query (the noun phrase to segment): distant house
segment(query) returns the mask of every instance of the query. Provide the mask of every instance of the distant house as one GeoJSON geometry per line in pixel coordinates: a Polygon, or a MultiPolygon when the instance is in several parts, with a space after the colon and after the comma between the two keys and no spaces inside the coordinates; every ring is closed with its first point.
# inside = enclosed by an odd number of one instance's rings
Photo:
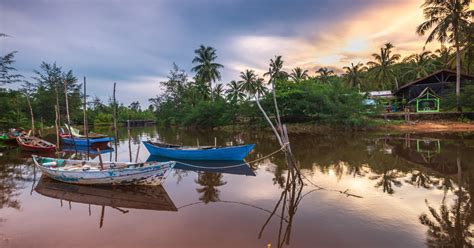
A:
{"type": "MultiPolygon", "coordinates": [[[[434,72],[429,75],[415,80],[404,85],[394,92],[393,94],[400,99],[404,99],[409,102],[420,97],[426,92],[428,87],[432,93],[439,97],[444,97],[451,93],[455,93],[456,85],[456,72],[451,70],[442,69],[434,72]]],[[[471,84],[474,85],[474,76],[463,74],[461,74],[461,92],[465,85],[471,84]]]]}

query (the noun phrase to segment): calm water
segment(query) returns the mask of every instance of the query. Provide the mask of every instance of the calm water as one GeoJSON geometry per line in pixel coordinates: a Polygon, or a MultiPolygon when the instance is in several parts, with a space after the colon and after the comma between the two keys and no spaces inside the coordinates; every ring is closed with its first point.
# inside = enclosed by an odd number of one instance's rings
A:
{"type": "MultiPolygon", "coordinates": [[[[404,134],[335,132],[327,134],[301,135],[290,135],[293,152],[303,174],[305,185],[287,183],[287,173],[284,155],[280,153],[252,165],[210,164],[212,168],[205,170],[182,166],[172,172],[162,187],[135,187],[103,188],[68,185],[45,179],[31,165],[30,154],[21,152],[16,148],[1,152],[0,161],[0,247],[267,247],[267,243],[274,247],[416,247],[451,245],[455,247],[470,246],[473,233],[471,225],[473,212],[470,194],[474,189],[474,134],[404,134]]],[[[116,152],[119,160],[131,160],[147,161],[149,154],[139,141],[159,137],[168,143],[195,144],[213,144],[216,136],[218,144],[257,143],[256,149],[245,160],[250,161],[264,156],[278,149],[277,143],[270,133],[248,131],[242,132],[203,132],[153,128],[132,129],[130,146],[125,129],[120,132],[122,139],[116,152]]],[[[101,154],[104,159],[115,158],[115,152],[101,154]]]]}

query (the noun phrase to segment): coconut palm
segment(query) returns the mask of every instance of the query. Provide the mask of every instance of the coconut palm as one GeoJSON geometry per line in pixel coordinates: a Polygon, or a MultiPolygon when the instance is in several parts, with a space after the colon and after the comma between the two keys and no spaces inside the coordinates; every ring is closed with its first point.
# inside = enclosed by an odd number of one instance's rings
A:
{"type": "Polygon", "coordinates": [[[407,57],[402,61],[407,64],[405,67],[406,74],[405,72],[404,76],[409,76],[411,80],[418,78],[427,76],[430,73],[435,69],[435,64],[434,55],[429,51],[423,51],[422,53],[418,54],[413,54],[407,57]]]}
{"type": "Polygon", "coordinates": [[[362,82],[363,72],[367,71],[367,67],[362,64],[360,62],[355,65],[352,62],[350,67],[346,66],[342,68],[345,70],[345,75],[351,87],[359,87],[359,90],[362,82]]]}
{"type": "Polygon", "coordinates": [[[213,91],[213,95],[215,98],[219,98],[223,96],[224,90],[223,85],[221,84],[217,84],[213,91]]]}
{"type": "Polygon", "coordinates": [[[303,69],[299,67],[295,67],[290,74],[291,79],[296,82],[299,82],[308,78],[308,70],[303,70],[303,69]]]}
{"type": "Polygon", "coordinates": [[[465,65],[465,71],[468,76],[471,72],[471,66],[473,61],[474,51],[474,23],[471,23],[469,28],[469,32],[463,33],[462,37],[463,47],[461,51],[462,57],[462,64],[465,65]]]}
{"type": "Polygon", "coordinates": [[[241,88],[241,84],[233,80],[228,84],[228,88],[225,92],[227,95],[227,100],[231,102],[232,103],[236,103],[244,99],[245,99],[245,94],[242,90],[241,88]]]}
{"type": "Polygon", "coordinates": [[[435,39],[442,43],[453,43],[456,51],[456,93],[458,110],[460,110],[460,90],[461,68],[461,42],[462,34],[469,32],[469,28],[470,18],[474,17],[474,10],[469,10],[471,0],[447,0],[443,1],[437,0],[425,0],[422,6],[425,19],[425,21],[417,27],[416,32],[422,36],[430,31],[425,44],[432,42],[435,39]]]}
{"type": "Polygon", "coordinates": [[[435,50],[436,61],[438,65],[438,68],[443,69],[451,69],[455,67],[455,56],[453,56],[452,51],[452,47],[447,47],[443,45],[441,45],[441,47],[439,49],[435,50]]]}
{"type": "Polygon", "coordinates": [[[255,88],[255,81],[257,80],[257,76],[253,70],[248,70],[248,69],[243,72],[241,72],[240,77],[242,80],[241,82],[240,80],[241,90],[246,93],[249,99],[256,94],[255,88]]]}
{"type": "Polygon", "coordinates": [[[263,75],[266,76],[270,76],[269,83],[271,83],[272,87],[273,98],[276,115],[277,116],[276,120],[279,131],[281,132],[281,126],[280,115],[276,98],[275,85],[275,80],[281,78],[282,76],[286,76],[287,78],[287,73],[282,72],[283,63],[282,56],[275,56],[275,60],[271,59],[270,61],[269,68],[268,72],[263,75]]]}
{"type": "MultiPolygon", "coordinates": [[[[191,70],[196,73],[196,80],[208,84],[210,90],[208,90],[212,92],[212,82],[214,82],[221,79],[221,75],[219,69],[223,68],[224,66],[218,63],[214,63],[217,58],[216,49],[208,46],[201,45],[199,48],[194,51],[196,55],[192,61],[193,64],[198,64],[191,69],[191,70]]],[[[211,93],[211,98],[213,98],[212,95],[211,93]]]]}
{"type": "Polygon", "coordinates": [[[397,61],[401,58],[401,54],[392,54],[392,50],[395,46],[389,42],[384,45],[384,47],[380,48],[380,54],[373,53],[371,57],[374,57],[374,61],[369,61],[367,64],[369,67],[375,78],[378,82],[377,86],[378,86],[384,89],[386,84],[390,82],[394,81],[396,89],[399,89],[397,78],[394,71],[393,65],[397,63],[397,61]]]}
{"type": "Polygon", "coordinates": [[[335,75],[334,71],[329,69],[326,67],[322,67],[317,70],[316,73],[319,74],[318,78],[324,83],[328,83],[330,77],[335,75]]]}

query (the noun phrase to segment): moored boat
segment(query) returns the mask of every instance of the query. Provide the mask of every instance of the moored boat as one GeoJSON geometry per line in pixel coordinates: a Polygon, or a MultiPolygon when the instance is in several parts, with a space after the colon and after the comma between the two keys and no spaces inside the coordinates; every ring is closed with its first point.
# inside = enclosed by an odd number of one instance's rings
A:
{"type": "Polygon", "coordinates": [[[251,144],[238,146],[229,146],[225,147],[211,146],[185,146],[168,144],[157,142],[148,141],[144,141],[143,143],[151,155],[166,157],[175,159],[192,160],[243,160],[252,149],[254,148],[255,144],[251,144]]]}
{"type": "Polygon", "coordinates": [[[77,146],[97,146],[106,144],[112,141],[113,141],[113,139],[104,135],[100,134],[90,133],[88,137],[84,135],[79,134],[78,130],[72,127],[66,125],[67,129],[70,132],[65,132],[62,128],[60,134],[60,135],[62,143],[66,145],[77,146]]]}
{"type": "Polygon", "coordinates": [[[37,137],[25,135],[21,135],[16,138],[17,142],[21,149],[25,151],[36,152],[51,152],[55,150],[56,146],[53,144],[37,137]]]}
{"type": "Polygon", "coordinates": [[[81,160],[73,160],[41,157],[33,155],[32,157],[35,164],[42,172],[45,175],[53,179],[67,183],[97,185],[125,185],[148,184],[158,185],[162,183],[175,164],[175,161],[163,162],[147,162],[143,163],[115,162],[101,162],[81,160]]]}

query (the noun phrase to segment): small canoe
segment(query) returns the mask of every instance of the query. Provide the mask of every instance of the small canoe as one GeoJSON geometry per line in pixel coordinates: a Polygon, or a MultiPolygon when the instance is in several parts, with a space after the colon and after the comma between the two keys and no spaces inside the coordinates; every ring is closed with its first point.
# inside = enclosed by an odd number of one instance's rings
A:
{"type": "Polygon", "coordinates": [[[42,177],[34,190],[44,196],[72,202],[117,208],[140,209],[163,211],[177,211],[177,209],[172,200],[171,200],[163,186],[158,186],[138,185],[122,187],[120,186],[97,186],[70,184],[60,182],[46,177],[42,177]]]}
{"type": "Polygon", "coordinates": [[[51,152],[55,150],[56,149],[55,145],[49,142],[39,138],[32,136],[25,135],[21,135],[16,138],[18,144],[22,150],[32,152],[51,152]]]}
{"type": "Polygon", "coordinates": [[[81,132],[77,129],[73,127],[66,124],[65,125],[66,127],[70,134],[71,134],[75,137],[80,138],[88,138],[86,137],[93,138],[102,138],[107,137],[107,135],[94,133],[88,133],[87,137],[86,135],[83,135],[79,133],[81,132]]]}
{"type": "Polygon", "coordinates": [[[35,164],[42,172],[45,175],[53,179],[67,183],[91,185],[128,185],[147,184],[160,185],[165,179],[168,174],[175,165],[175,161],[163,162],[151,162],[139,163],[117,162],[103,162],[101,166],[100,162],[80,160],[73,160],[41,157],[33,155],[32,157],[35,164]]]}
{"type": "Polygon", "coordinates": [[[77,146],[94,146],[103,145],[113,141],[113,139],[109,137],[93,137],[88,139],[86,138],[76,137],[72,137],[68,134],[60,134],[61,139],[62,143],[66,145],[77,146]]]}
{"type": "Polygon", "coordinates": [[[252,149],[254,148],[255,144],[251,144],[239,146],[218,147],[210,146],[186,146],[174,145],[156,142],[148,141],[144,141],[143,143],[151,155],[166,157],[174,159],[185,160],[243,160],[252,149]]]}
{"type": "Polygon", "coordinates": [[[12,142],[12,143],[16,141],[16,138],[22,134],[23,134],[22,132],[15,130],[11,130],[13,131],[1,133],[0,136],[0,141],[7,142],[12,142]]]}

